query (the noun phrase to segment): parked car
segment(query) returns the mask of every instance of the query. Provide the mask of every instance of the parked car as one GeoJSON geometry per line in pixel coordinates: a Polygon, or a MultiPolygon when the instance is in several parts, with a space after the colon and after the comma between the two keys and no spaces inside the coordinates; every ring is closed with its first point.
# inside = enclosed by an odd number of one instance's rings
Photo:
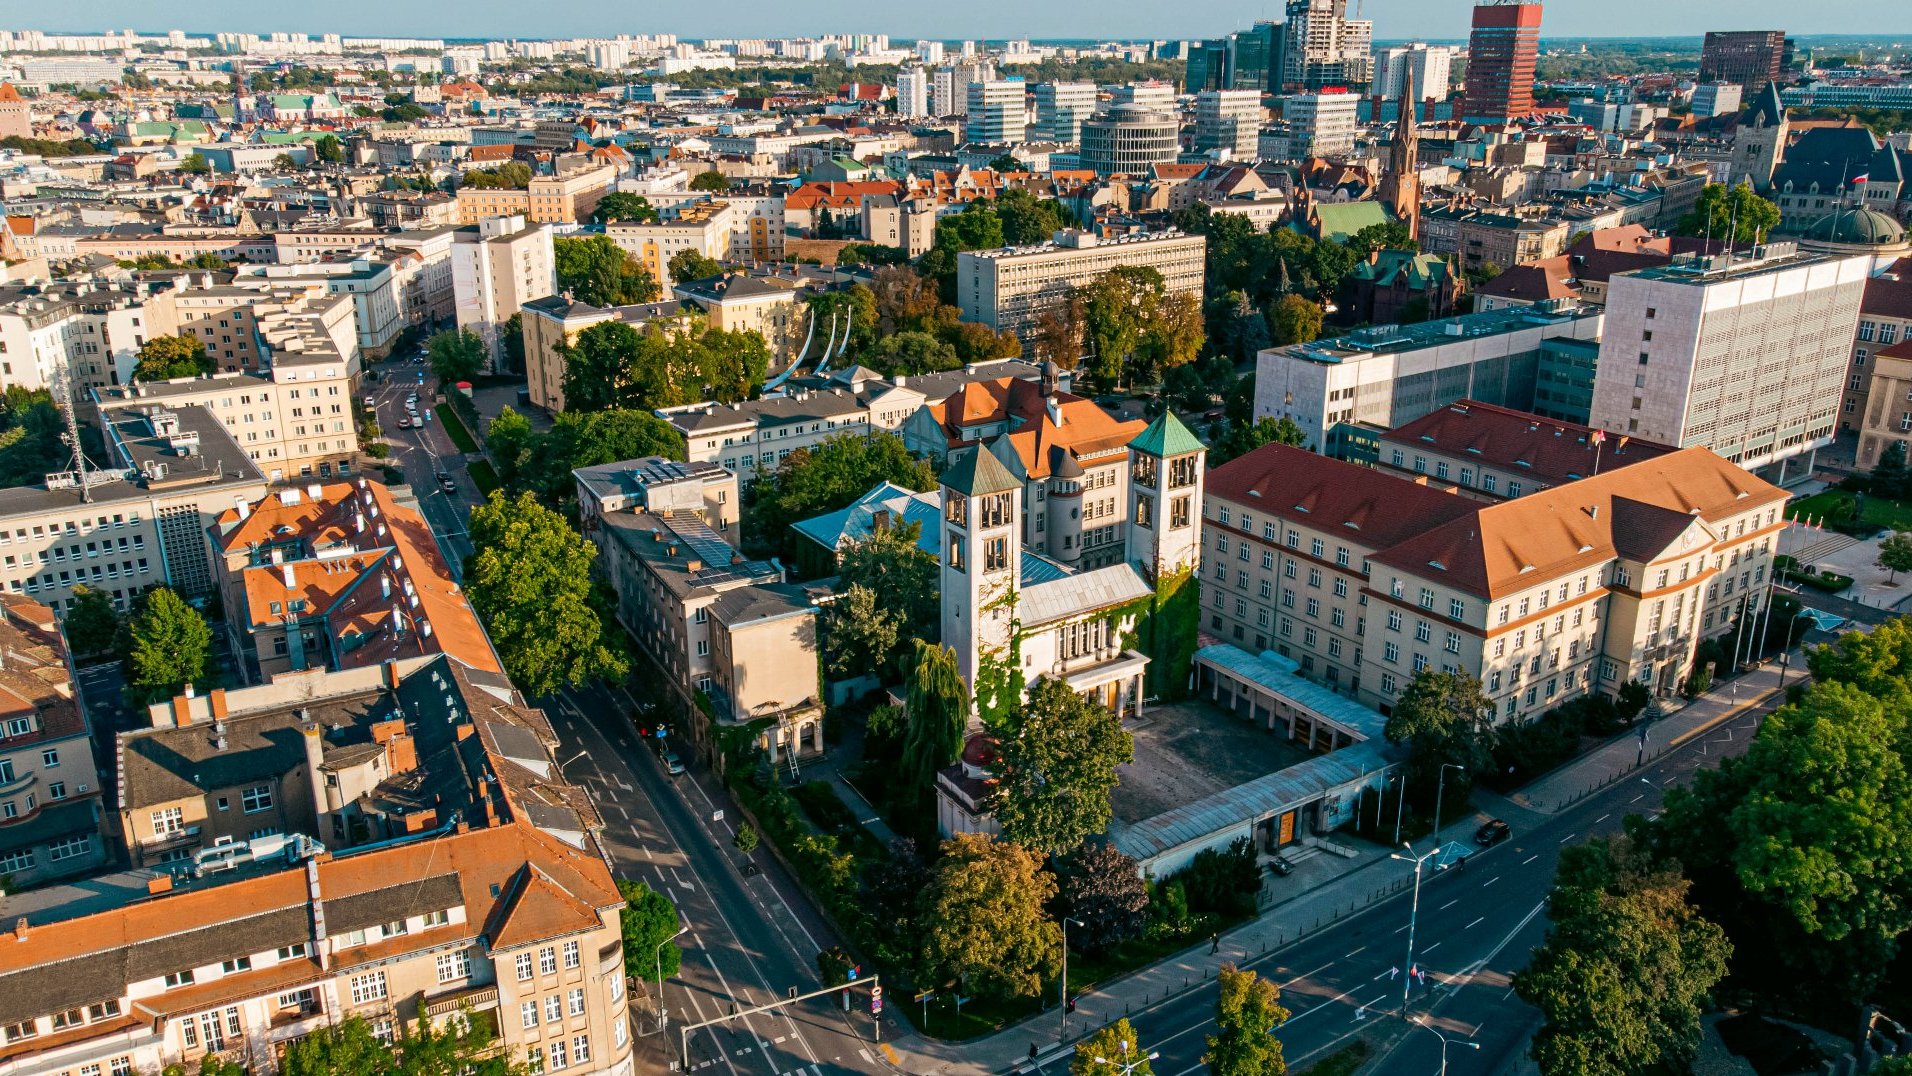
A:
{"type": "Polygon", "coordinates": [[[1511,833],[1510,825],[1503,820],[1493,819],[1480,826],[1475,835],[1476,843],[1483,846],[1490,846],[1508,838],[1511,833]]]}
{"type": "Polygon", "coordinates": [[[671,776],[677,776],[685,773],[685,767],[679,756],[673,751],[667,750],[660,756],[667,773],[671,776]]]}
{"type": "Polygon", "coordinates": [[[1293,873],[1294,865],[1285,856],[1277,855],[1268,863],[1268,869],[1274,874],[1280,876],[1287,876],[1293,873]]]}
{"type": "Polygon", "coordinates": [[[438,485],[442,492],[449,494],[454,494],[458,491],[454,480],[447,472],[439,471],[435,476],[438,485]]]}
{"type": "Polygon", "coordinates": [[[376,403],[375,398],[371,395],[367,395],[363,397],[363,405],[368,410],[372,410],[376,408],[376,403]]]}

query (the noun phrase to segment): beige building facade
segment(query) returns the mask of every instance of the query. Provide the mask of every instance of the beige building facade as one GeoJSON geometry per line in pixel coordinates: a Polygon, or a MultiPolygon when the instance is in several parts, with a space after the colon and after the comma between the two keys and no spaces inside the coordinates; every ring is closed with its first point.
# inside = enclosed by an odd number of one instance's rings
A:
{"type": "Polygon", "coordinates": [[[1169,294],[1201,295],[1205,277],[1206,238],[1173,232],[1105,239],[1086,233],[1066,232],[1061,243],[1021,248],[964,252],[958,255],[957,302],[965,319],[1027,337],[1045,315],[1063,307],[1073,291],[1118,266],[1144,266],[1160,271],[1169,294]]]}

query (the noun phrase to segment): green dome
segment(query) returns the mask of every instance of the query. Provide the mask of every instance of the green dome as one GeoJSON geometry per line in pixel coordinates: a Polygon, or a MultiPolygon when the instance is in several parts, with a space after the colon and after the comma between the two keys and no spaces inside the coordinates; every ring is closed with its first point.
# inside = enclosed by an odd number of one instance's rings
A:
{"type": "Polygon", "coordinates": [[[1863,207],[1846,206],[1812,224],[1806,233],[1806,239],[1811,242],[1864,247],[1891,247],[1905,243],[1905,227],[1887,214],[1863,207]]]}

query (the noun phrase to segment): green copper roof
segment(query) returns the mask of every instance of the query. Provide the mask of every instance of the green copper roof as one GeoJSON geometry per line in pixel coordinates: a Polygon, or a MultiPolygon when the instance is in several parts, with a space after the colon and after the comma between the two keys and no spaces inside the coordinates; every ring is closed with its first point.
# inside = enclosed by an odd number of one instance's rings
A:
{"type": "Polygon", "coordinates": [[[1160,459],[1205,451],[1205,446],[1172,411],[1165,411],[1127,446],[1160,459]]]}
{"type": "Polygon", "coordinates": [[[952,455],[951,460],[941,479],[943,485],[956,492],[968,496],[978,496],[1019,490],[1022,485],[1003,465],[996,457],[980,445],[952,455]]]}
{"type": "Polygon", "coordinates": [[[1387,223],[1389,218],[1381,203],[1373,201],[1318,204],[1314,210],[1321,238],[1341,242],[1345,242],[1364,227],[1387,223]]]}

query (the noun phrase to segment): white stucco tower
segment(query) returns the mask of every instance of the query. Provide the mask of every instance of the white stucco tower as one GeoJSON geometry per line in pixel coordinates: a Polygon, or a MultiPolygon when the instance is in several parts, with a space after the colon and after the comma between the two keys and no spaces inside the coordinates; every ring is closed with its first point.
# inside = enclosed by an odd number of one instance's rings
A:
{"type": "Polygon", "coordinates": [[[1014,614],[1009,595],[1018,585],[1021,555],[1019,508],[1022,485],[985,447],[975,446],[953,454],[942,478],[941,613],[942,640],[956,651],[959,673],[973,688],[983,653],[1006,653],[1011,639],[1014,614]]]}
{"type": "Polygon", "coordinates": [[[1139,565],[1152,583],[1159,581],[1163,575],[1199,567],[1201,544],[1199,519],[1203,501],[1205,446],[1171,411],[1166,411],[1128,445],[1130,453],[1131,510],[1127,551],[1129,560],[1139,565]]]}

